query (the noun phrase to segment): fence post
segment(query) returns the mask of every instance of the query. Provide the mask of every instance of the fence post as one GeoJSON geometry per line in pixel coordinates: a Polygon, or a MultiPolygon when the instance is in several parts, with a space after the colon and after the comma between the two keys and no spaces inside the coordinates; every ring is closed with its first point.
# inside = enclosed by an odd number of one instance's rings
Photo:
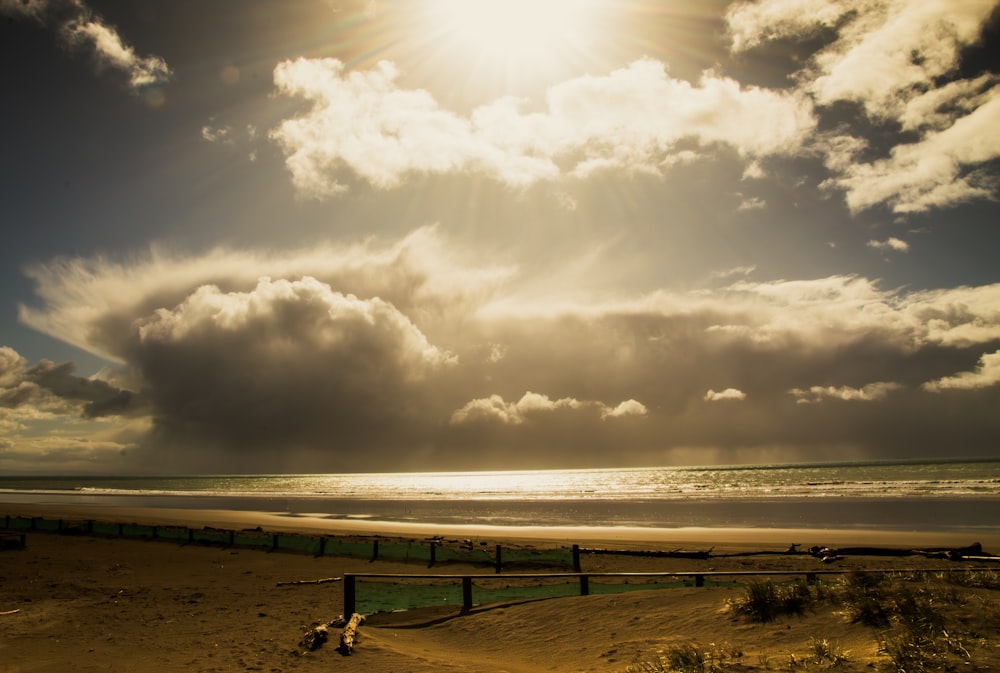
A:
{"type": "Polygon", "coordinates": [[[580,551],[579,544],[572,544],[572,560],[573,568],[574,572],[581,572],[580,555],[580,551]]]}
{"type": "Polygon", "coordinates": [[[815,573],[806,573],[806,579],[807,585],[815,585],[817,581],[817,577],[815,573]]]}
{"type": "Polygon", "coordinates": [[[436,562],[436,553],[437,541],[431,541],[430,546],[430,557],[429,566],[433,566],[436,562]]]}
{"type": "Polygon", "coordinates": [[[375,561],[379,555],[379,542],[378,538],[373,540],[373,545],[371,561],[375,561]]]}
{"type": "Polygon", "coordinates": [[[343,610],[345,619],[356,612],[356,577],[352,574],[344,574],[343,580],[344,584],[344,608],[343,610]]]}
{"type": "Polygon", "coordinates": [[[502,570],[502,545],[497,544],[495,548],[495,571],[498,575],[502,570]]]}
{"type": "Polygon", "coordinates": [[[695,586],[698,587],[703,587],[705,582],[704,575],[698,574],[696,575],[695,576],[695,586]]]}
{"type": "Polygon", "coordinates": [[[462,576],[463,612],[469,612],[472,608],[472,580],[471,576],[462,576]]]}
{"type": "Polygon", "coordinates": [[[579,579],[580,591],[580,596],[589,596],[589,575],[580,575],[579,579]]]}

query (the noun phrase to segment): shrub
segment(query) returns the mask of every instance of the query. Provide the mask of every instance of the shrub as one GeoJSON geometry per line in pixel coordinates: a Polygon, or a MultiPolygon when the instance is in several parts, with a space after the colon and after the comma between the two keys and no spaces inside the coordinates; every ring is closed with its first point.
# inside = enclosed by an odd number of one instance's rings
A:
{"type": "Polygon", "coordinates": [[[812,601],[812,595],[808,586],[798,583],[787,585],[776,585],[770,580],[760,582],[752,582],[747,585],[746,593],[743,598],[734,601],[733,606],[736,612],[752,622],[770,622],[783,615],[802,615],[812,601]]]}

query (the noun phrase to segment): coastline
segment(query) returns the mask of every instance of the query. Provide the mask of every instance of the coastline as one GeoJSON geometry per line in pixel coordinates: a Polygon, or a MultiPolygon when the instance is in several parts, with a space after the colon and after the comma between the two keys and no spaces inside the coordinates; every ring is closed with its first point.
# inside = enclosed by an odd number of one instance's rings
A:
{"type": "Polygon", "coordinates": [[[793,543],[802,546],[881,546],[901,548],[941,547],[961,547],[977,542],[990,551],[1000,550],[1000,527],[953,531],[929,529],[890,530],[875,527],[837,526],[686,526],[664,527],[632,526],[564,526],[457,524],[371,520],[367,518],[329,517],[321,513],[296,513],[241,510],[149,507],[123,507],[103,505],[0,503],[0,514],[72,521],[92,520],[119,523],[235,529],[262,528],[267,531],[325,535],[419,537],[441,536],[483,540],[557,545],[570,543],[648,546],[653,549],[700,545],[708,545],[720,549],[784,549],[793,543]]]}

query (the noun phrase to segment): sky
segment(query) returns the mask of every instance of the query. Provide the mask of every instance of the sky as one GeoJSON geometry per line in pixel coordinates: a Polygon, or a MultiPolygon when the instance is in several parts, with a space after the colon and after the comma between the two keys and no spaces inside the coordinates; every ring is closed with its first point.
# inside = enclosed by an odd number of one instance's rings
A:
{"type": "Polygon", "coordinates": [[[1000,2],[978,0],[502,0],[0,0],[0,232],[0,472],[13,474],[322,472],[626,467],[1000,456],[1000,2]]]}

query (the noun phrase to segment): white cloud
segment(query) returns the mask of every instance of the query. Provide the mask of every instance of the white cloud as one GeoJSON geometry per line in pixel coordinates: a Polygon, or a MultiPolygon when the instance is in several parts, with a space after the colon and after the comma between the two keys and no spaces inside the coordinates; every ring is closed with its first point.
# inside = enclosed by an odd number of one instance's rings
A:
{"type": "Polygon", "coordinates": [[[950,0],[888,0],[850,4],[821,1],[766,0],[751,6],[743,3],[731,9],[728,17],[735,44],[751,44],[774,37],[801,35],[820,25],[837,26],[838,38],[815,55],[808,85],[820,103],[827,104],[840,100],[853,100],[863,103],[870,114],[880,117],[896,117],[908,101],[935,86],[935,80],[955,68],[961,47],[978,41],[981,27],[995,7],[995,0],[967,0],[957,3],[950,0]]]}
{"type": "Polygon", "coordinates": [[[705,401],[713,402],[722,401],[741,401],[746,399],[746,393],[736,388],[727,388],[718,392],[712,389],[707,391],[704,397],[705,401]]]}
{"type": "Polygon", "coordinates": [[[462,425],[477,422],[496,422],[506,425],[519,425],[544,415],[564,410],[597,413],[601,419],[620,418],[631,416],[645,416],[648,412],[645,406],[633,399],[627,400],[614,407],[595,401],[582,401],[572,398],[551,399],[547,396],[528,391],[518,401],[507,403],[502,396],[494,394],[487,398],[474,399],[452,414],[450,422],[454,425],[462,425]]]}
{"type": "Polygon", "coordinates": [[[67,23],[63,28],[69,43],[75,45],[83,45],[92,50],[101,65],[117,69],[128,75],[130,87],[137,90],[153,85],[162,84],[170,78],[171,72],[165,61],[157,56],[143,57],[137,56],[133,48],[125,44],[118,33],[98,19],[84,21],[67,23]]]}
{"type": "Polygon", "coordinates": [[[65,42],[72,47],[84,49],[93,55],[99,67],[114,69],[126,74],[130,88],[138,92],[151,86],[165,83],[171,76],[170,68],[163,59],[157,56],[142,57],[137,55],[132,47],[126,44],[116,29],[105,22],[80,0],[0,0],[0,13],[29,17],[45,25],[54,24],[65,42]]]}
{"type": "Polygon", "coordinates": [[[923,384],[923,389],[933,392],[941,392],[945,390],[972,390],[990,387],[1000,383],[1000,351],[984,354],[980,359],[979,366],[972,372],[962,372],[953,376],[945,377],[923,384]]]}
{"type": "Polygon", "coordinates": [[[909,244],[906,242],[896,237],[891,237],[883,241],[875,240],[869,240],[866,246],[881,251],[909,252],[909,244]]]}
{"type": "Polygon", "coordinates": [[[232,139],[233,131],[232,127],[226,126],[206,126],[202,126],[201,133],[202,140],[212,143],[232,144],[232,139]]]}
{"type": "Polygon", "coordinates": [[[919,140],[893,146],[888,157],[857,163],[857,158],[867,143],[842,132],[837,137],[820,137],[815,147],[826,154],[826,166],[835,172],[822,186],[844,191],[849,208],[854,213],[883,204],[897,213],[923,212],[995,195],[995,181],[982,170],[983,165],[1000,157],[1000,106],[996,75],[986,74],[967,80],[952,80],[963,48],[978,42],[984,23],[996,8],[996,0],[871,0],[860,3],[844,3],[827,0],[762,0],[756,3],[740,2],[728,8],[727,19],[735,50],[750,48],[772,38],[805,37],[821,26],[834,31],[835,38],[817,51],[796,76],[801,91],[810,93],[820,106],[830,106],[839,101],[857,101],[875,122],[898,121],[903,131],[920,132],[919,140]]]}
{"type": "Polygon", "coordinates": [[[763,199],[758,197],[749,197],[743,199],[736,210],[742,211],[763,209],[767,206],[767,202],[763,199]]]}
{"type": "Polygon", "coordinates": [[[824,26],[832,26],[846,13],[852,9],[851,5],[835,0],[763,0],[759,1],[743,1],[732,4],[727,11],[726,19],[734,52],[747,50],[769,40],[801,36],[824,26]]]}
{"type": "Polygon", "coordinates": [[[601,412],[602,418],[620,418],[632,416],[645,416],[649,413],[647,407],[633,398],[622,402],[614,408],[604,407],[601,412]]]}
{"type": "Polygon", "coordinates": [[[859,388],[847,386],[813,386],[808,389],[802,389],[796,388],[789,391],[799,404],[819,403],[826,399],[833,399],[845,401],[877,401],[885,399],[891,392],[901,389],[902,385],[892,382],[874,382],[859,388]]]}
{"type": "Polygon", "coordinates": [[[741,180],[754,180],[763,179],[768,176],[765,170],[764,170],[759,161],[751,161],[746,167],[742,175],[741,180]]]}
{"type": "Polygon", "coordinates": [[[209,286],[249,291],[256,287],[261,276],[282,279],[312,278],[364,298],[380,297],[402,311],[423,315],[439,315],[442,307],[479,306],[514,272],[512,268],[461,260],[455,252],[444,245],[435,227],[424,227],[393,243],[372,240],[356,245],[322,245],[300,250],[272,251],[211,250],[196,257],[171,254],[154,248],[147,255],[116,262],[101,258],[58,259],[48,264],[29,268],[27,274],[37,283],[37,293],[45,305],[43,309],[19,307],[19,317],[24,323],[44,333],[102,357],[122,362],[127,345],[122,339],[136,320],[150,315],[159,308],[179,305],[200,287],[209,286]]]}
{"type": "Polygon", "coordinates": [[[308,197],[326,197],[347,189],[339,172],[347,169],[379,189],[396,186],[411,173],[479,173],[516,187],[564,175],[587,176],[597,171],[613,169],[659,173],[667,167],[692,158],[691,150],[676,146],[686,138],[704,144],[724,143],[748,157],[794,152],[816,124],[808,100],[796,94],[742,86],[734,80],[706,72],[697,85],[670,77],[661,62],[645,58],[603,77],[584,76],[550,87],[544,112],[523,113],[524,101],[507,97],[479,107],[466,117],[443,109],[428,91],[401,89],[396,83],[399,73],[394,65],[385,61],[369,71],[348,71],[336,59],[300,59],[279,64],[275,71],[275,83],[281,93],[306,99],[312,106],[305,114],[283,121],[270,135],[285,151],[287,167],[299,192],[308,197]]]}
{"type": "Polygon", "coordinates": [[[885,202],[896,213],[922,212],[978,198],[991,198],[994,188],[991,180],[969,169],[1000,157],[1000,85],[991,90],[987,101],[972,112],[956,121],[946,129],[929,133],[919,142],[894,147],[889,158],[866,164],[852,164],[844,167],[842,175],[828,180],[823,186],[845,190],[848,207],[855,213],[885,202]]]}

